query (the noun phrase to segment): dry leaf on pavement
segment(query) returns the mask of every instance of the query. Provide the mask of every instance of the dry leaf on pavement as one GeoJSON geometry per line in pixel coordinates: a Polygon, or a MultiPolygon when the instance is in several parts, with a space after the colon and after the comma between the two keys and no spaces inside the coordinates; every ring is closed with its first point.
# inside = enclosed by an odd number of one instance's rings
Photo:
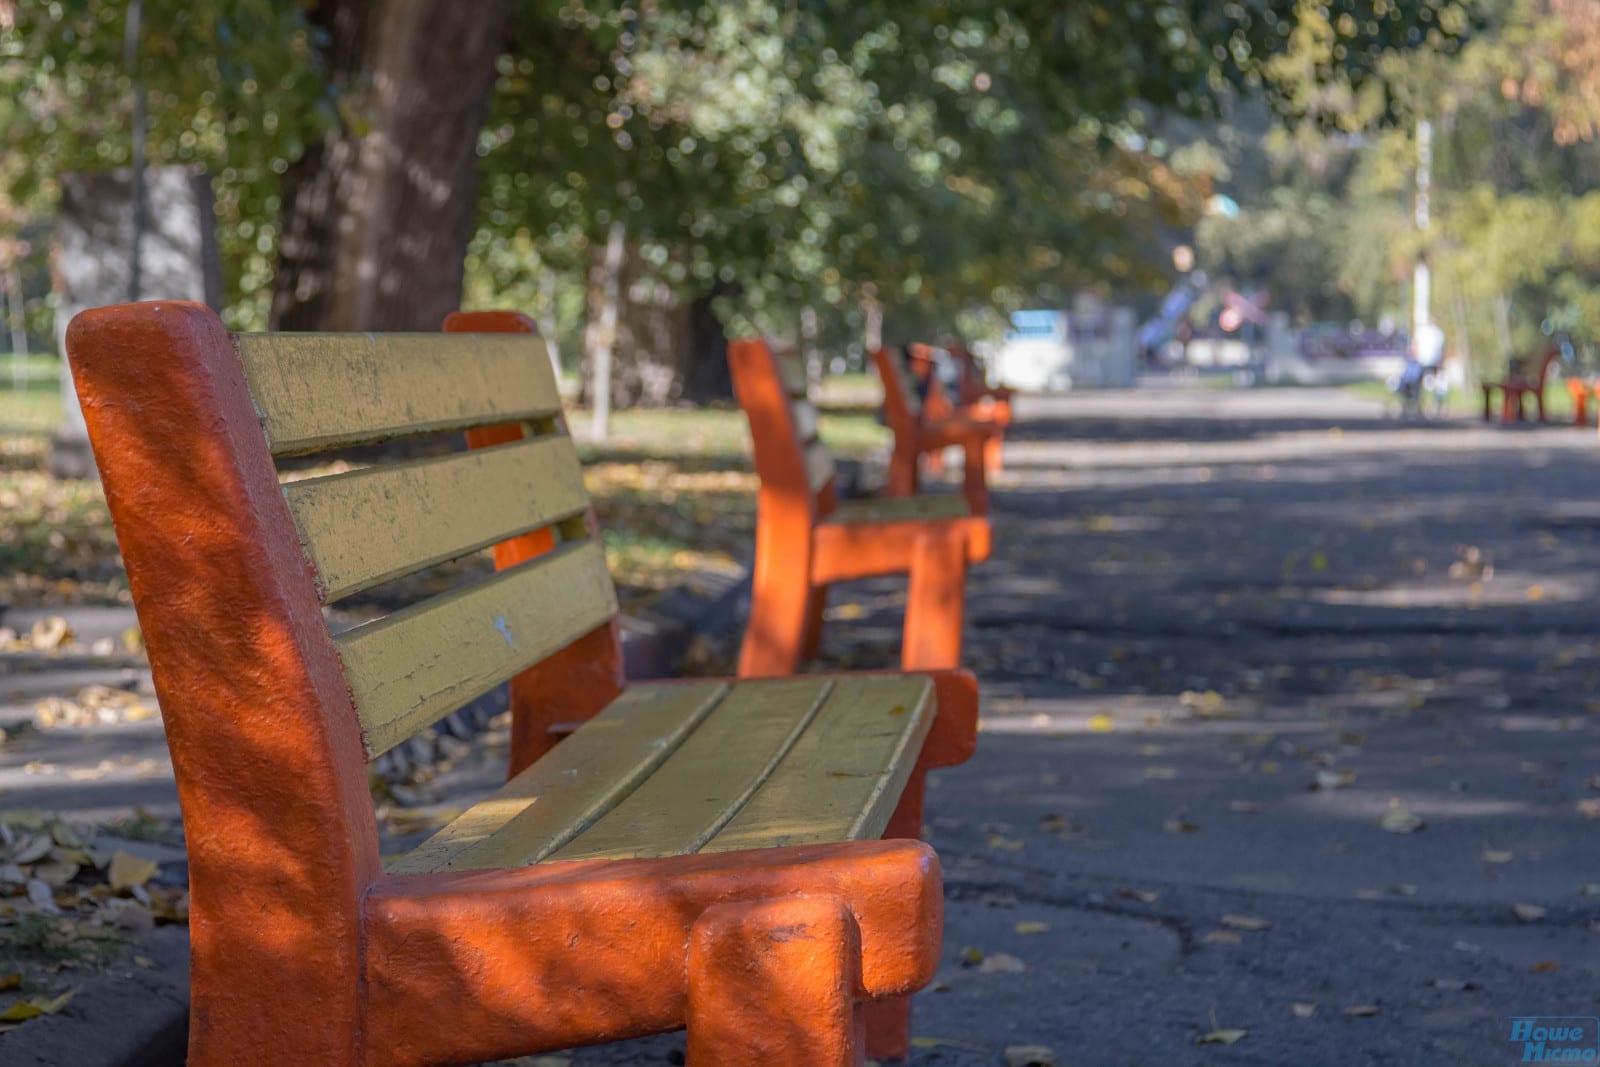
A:
{"type": "Polygon", "coordinates": [[[21,1000],[13,1004],[0,1014],[0,1022],[19,1022],[42,1015],[54,1014],[62,1009],[75,995],[76,990],[70,990],[54,998],[36,998],[21,1000]]]}
{"type": "Polygon", "coordinates": [[[1020,959],[1005,953],[995,953],[983,958],[982,962],[978,964],[978,972],[985,974],[1003,973],[1010,974],[1021,973],[1027,970],[1026,965],[1020,959]]]}
{"type": "Polygon", "coordinates": [[[1385,831],[1397,834],[1409,834],[1424,828],[1426,824],[1422,819],[1395,803],[1385,814],[1382,818],[1380,824],[1385,831]]]}
{"type": "Polygon", "coordinates": [[[1244,1029],[1218,1029],[1204,1034],[1197,1039],[1197,1044],[1213,1044],[1232,1045],[1247,1036],[1248,1031],[1244,1029]]]}
{"type": "Polygon", "coordinates": [[[124,851],[118,850],[111,857],[107,872],[108,881],[112,888],[119,891],[142,886],[159,872],[159,865],[153,861],[140,858],[124,851]]]}

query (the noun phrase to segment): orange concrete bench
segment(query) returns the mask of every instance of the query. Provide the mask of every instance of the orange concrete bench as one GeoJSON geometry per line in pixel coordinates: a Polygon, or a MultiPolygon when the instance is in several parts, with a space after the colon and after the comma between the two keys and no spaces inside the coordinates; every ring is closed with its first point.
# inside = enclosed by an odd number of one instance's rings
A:
{"type": "Polygon", "coordinates": [[[623,684],[614,593],[549,363],[526,319],[502,313],[453,317],[458,335],[233,335],[203,306],[162,301],[89,311],[72,321],[66,343],[151,660],[184,813],[191,883],[191,1064],[419,1065],[476,1063],[687,1027],[689,1059],[695,1066],[859,1064],[869,1007],[869,1050],[888,1057],[906,1050],[906,996],[935,974],[943,919],[939,860],[918,840],[924,770],[967,757],[977,712],[974,680],[956,672],[623,684]],[[508,783],[407,854],[382,859],[367,764],[467,701],[510,679],[514,734],[508,783]],[[322,609],[353,593],[494,544],[496,574],[334,635],[322,609]],[[278,459],[413,435],[467,432],[484,448],[281,482],[278,459]],[[551,722],[586,720],[552,748],[551,722]]]}
{"type": "MultiPolygon", "coordinates": [[[[1005,430],[1011,425],[1013,391],[1005,386],[989,387],[981,362],[961,342],[955,342],[942,349],[915,343],[908,348],[908,362],[914,374],[925,382],[922,415],[924,421],[936,421],[954,418],[993,425],[995,431],[984,444],[984,468],[989,474],[1003,469],[1003,443],[1005,430]],[[955,365],[958,376],[956,397],[952,400],[936,372],[936,351],[943,351],[955,365]]],[[[927,462],[930,473],[941,473],[944,466],[942,449],[928,454],[927,462]]]]}
{"type": "Polygon", "coordinates": [[[871,354],[884,389],[884,412],[894,438],[886,493],[894,497],[913,496],[919,488],[922,457],[956,445],[963,450],[963,492],[974,515],[988,514],[987,455],[996,445],[1002,429],[991,421],[981,421],[956,413],[940,418],[924,413],[922,399],[899,351],[882,347],[871,354]]]}
{"type": "Polygon", "coordinates": [[[989,557],[990,529],[987,519],[973,514],[964,498],[952,494],[838,502],[833,457],[818,439],[818,414],[807,398],[805,373],[797,358],[778,358],[762,339],[741,339],[731,343],[728,356],[738,399],[749,420],[759,478],[757,542],[749,622],[738,667],[742,676],[789,674],[817,652],[828,585],[832,583],[887,574],[909,574],[909,588],[902,647],[902,669],[956,668],[960,661],[967,566],[989,557]]]}
{"type": "Polygon", "coordinates": [[[1573,413],[1573,426],[1584,427],[1589,422],[1589,405],[1591,394],[1600,400],[1600,380],[1578,377],[1569,377],[1564,381],[1572,403],[1573,413]]]}

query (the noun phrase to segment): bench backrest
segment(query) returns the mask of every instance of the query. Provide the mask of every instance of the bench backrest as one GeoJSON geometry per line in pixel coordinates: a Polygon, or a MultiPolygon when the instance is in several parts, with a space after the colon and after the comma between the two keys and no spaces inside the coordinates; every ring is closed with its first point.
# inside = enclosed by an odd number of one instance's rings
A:
{"type": "Polygon", "coordinates": [[[883,386],[885,415],[891,429],[899,440],[913,440],[922,418],[922,399],[903,356],[897,349],[882,347],[872,352],[872,358],[883,386]]]}
{"type": "Polygon", "coordinates": [[[819,414],[809,399],[805,369],[798,356],[776,354],[763,338],[742,338],[731,342],[727,353],[736,394],[750,424],[755,463],[764,505],[781,494],[785,501],[804,502],[813,518],[829,513],[834,505],[835,462],[830,451],[819,439],[819,414]]]}
{"type": "Polygon", "coordinates": [[[1559,346],[1552,345],[1541,356],[1532,380],[1538,389],[1542,391],[1549,377],[1551,370],[1559,363],[1562,353],[1559,346]]]}
{"type": "Polygon", "coordinates": [[[956,340],[949,343],[946,348],[956,363],[960,373],[960,391],[958,399],[963,404],[971,404],[979,400],[988,388],[987,369],[983,360],[972,352],[964,342],[956,340]]]}
{"type": "MultiPolygon", "coordinates": [[[[187,824],[197,938],[254,937],[260,950],[275,928],[304,931],[308,914],[332,926],[354,922],[365,887],[382,874],[365,762],[502,682],[584,641],[614,650],[615,593],[600,545],[586,520],[588,499],[544,343],[529,335],[231,335],[213,312],[194,304],[162,301],[93,310],[76,317],[68,331],[69,354],[150,656],[187,824]],[[492,576],[334,634],[321,610],[359,591],[493,545],[503,568],[492,576]],[[412,436],[463,430],[492,447],[281,482],[277,459],[412,436]],[[227,906],[247,898],[260,921],[252,932],[223,931],[227,906]]],[[[342,937],[305,950],[333,954],[342,937]]]]}

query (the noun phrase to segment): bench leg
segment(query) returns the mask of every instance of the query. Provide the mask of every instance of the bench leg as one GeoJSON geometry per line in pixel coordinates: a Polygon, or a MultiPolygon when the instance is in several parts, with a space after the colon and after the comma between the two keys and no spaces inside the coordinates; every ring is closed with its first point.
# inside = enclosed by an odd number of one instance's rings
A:
{"type": "Polygon", "coordinates": [[[965,542],[959,538],[925,536],[913,546],[902,650],[902,669],[906,671],[955,668],[960,666],[966,578],[965,542]]]}
{"type": "Polygon", "coordinates": [[[808,598],[805,593],[785,589],[781,595],[753,596],[738,667],[739,677],[762,677],[787,676],[795,673],[800,664],[807,634],[808,598]]]}
{"type": "Polygon", "coordinates": [[[919,457],[914,446],[900,446],[898,442],[891,455],[885,495],[891,497],[902,497],[915,495],[918,487],[918,467],[919,457]]]}
{"type": "Polygon", "coordinates": [[[861,949],[859,928],[849,908],[837,898],[819,897],[718,905],[705,912],[694,926],[689,949],[687,1028],[687,1064],[693,1067],[856,1067],[864,1063],[864,1020],[861,995],[861,949]]]}
{"type": "Polygon", "coordinates": [[[988,448],[995,438],[987,436],[979,440],[969,440],[964,447],[964,466],[963,470],[964,492],[972,515],[982,516],[988,514],[988,496],[986,471],[988,448]]]}
{"type": "MultiPolygon", "coordinates": [[[[910,1048],[912,999],[909,995],[871,1000],[865,1006],[867,1042],[867,1055],[878,1061],[900,1061],[908,1057],[910,1048]]],[[[914,770],[903,791],[894,813],[883,835],[885,839],[898,838],[921,839],[924,817],[924,800],[926,788],[926,770],[920,766],[914,770]]]]}
{"type": "Polygon", "coordinates": [[[806,629],[802,652],[803,659],[817,659],[821,652],[822,632],[827,601],[828,589],[826,585],[811,586],[807,597],[806,616],[806,629]]]}
{"type": "Polygon", "coordinates": [[[1492,415],[1492,387],[1488,385],[1482,386],[1483,400],[1483,421],[1487,422],[1491,421],[1492,415]]]}
{"type": "Polygon", "coordinates": [[[997,432],[989,438],[984,447],[984,467],[987,473],[997,473],[1003,470],[1003,432],[997,432]]]}

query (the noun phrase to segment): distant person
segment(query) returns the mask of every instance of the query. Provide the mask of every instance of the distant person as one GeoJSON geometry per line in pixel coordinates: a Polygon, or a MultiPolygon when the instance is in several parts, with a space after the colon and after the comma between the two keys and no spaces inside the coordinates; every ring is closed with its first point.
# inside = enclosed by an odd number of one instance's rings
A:
{"type": "Polygon", "coordinates": [[[1430,320],[1419,327],[1411,345],[1411,358],[1417,367],[1415,377],[1418,381],[1427,373],[1438,369],[1442,362],[1445,344],[1445,336],[1441,328],[1430,320]]]}
{"type": "Polygon", "coordinates": [[[1402,411],[1413,410],[1420,412],[1421,393],[1426,380],[1433,378],[1436,393],[1438,383],[1437,372],[1443,360],[1445,338],[1442,329],[1430,320],[1418,328],[1408,347],[1408,357],[1399,377],[1392,387],[1401,399],[1402,411]]]}

